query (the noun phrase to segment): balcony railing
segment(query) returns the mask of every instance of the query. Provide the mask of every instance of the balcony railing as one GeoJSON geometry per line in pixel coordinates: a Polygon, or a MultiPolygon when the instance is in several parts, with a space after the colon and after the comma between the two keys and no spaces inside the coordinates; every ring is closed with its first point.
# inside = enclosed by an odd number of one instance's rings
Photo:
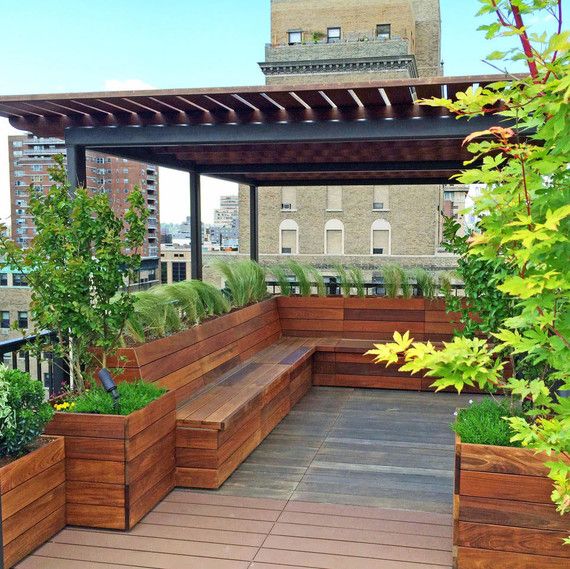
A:
{"type": "Polygon", "coordinates": [[[63,387],[69,384],[69,374],[63,361],[48,350],[43,352],[38,358],[29,351],[29,347],[39,340],[48,346],[57,344],[57,338],[54,332],[45,331],[39,334],[0,342],[0,362],[13,369],[19,369],[29,373],[44,385],[47,394],[52,397],[61,393],[63,387]]]}

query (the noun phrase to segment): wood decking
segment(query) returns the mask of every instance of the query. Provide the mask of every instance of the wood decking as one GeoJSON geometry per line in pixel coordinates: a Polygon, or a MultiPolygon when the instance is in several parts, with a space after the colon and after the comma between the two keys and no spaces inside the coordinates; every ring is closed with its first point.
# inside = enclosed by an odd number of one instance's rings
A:
{"type": "Polygon", "coordinates": [[[175,490],[129,534],[67,528],[17,567],[24,569],[108,569],[116,567],[175,569],[284,569],[306,568],[343,569],[439,569],[451,567],[451,519],[449,515],[303,502],[200,494],[186,490],[175,490]]]}
{"type": "Polygon", "coordinates": [[[455,407],[466,404],[468,397],[455,395],[321,387],[312,389],[218,491],[175,490],[128,533],[67,528],[19,565],[17,569],[110,569],[116,567],[163,569],[436,569],[451,568],[452,514],[453,437],[448,428],[455,407]]]}

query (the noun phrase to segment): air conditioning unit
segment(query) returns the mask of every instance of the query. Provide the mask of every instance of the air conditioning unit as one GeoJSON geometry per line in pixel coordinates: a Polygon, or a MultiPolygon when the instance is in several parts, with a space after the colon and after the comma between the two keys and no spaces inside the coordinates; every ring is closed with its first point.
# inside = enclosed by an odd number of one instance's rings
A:
{"type": "Polygon", "coordinates": [[[283,253],[281,254],[290,254],[292,253],[292,249],[289,247],[283,247],[281,252],[283,253]]]}
{"type": "Polygon", "coordinates": [[[383,255],[384,253],[384,249],[382,248],[373,248],[373,254],[376,255],[383,255]]]}
{"type": "Polygon", "coordinates": [[[384,208],[384,203],[382,202],[374,202],[373,205],[373,209],[376,210],[383,210],[384,208]]]}
{"type": "Polygon", "coordinates": [[[292,204],[290,203],[282,203],[281,205],[281,209],[284,210],[292,210],[292,204]]]}

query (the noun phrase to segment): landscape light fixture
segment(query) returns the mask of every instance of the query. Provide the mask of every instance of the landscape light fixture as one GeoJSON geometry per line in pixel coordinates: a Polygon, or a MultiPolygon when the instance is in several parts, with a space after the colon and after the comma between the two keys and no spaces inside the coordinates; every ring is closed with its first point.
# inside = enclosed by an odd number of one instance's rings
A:
{"type": "Polygon", "coordinates": [[[98,376],[100,380],[102,385],[106,392],[111,394],[113,399],[114,410],[118,415],[119,409],[119,395],[116,384],[113,379],[109,371],[105,367],[98,372],[98,376]]]}

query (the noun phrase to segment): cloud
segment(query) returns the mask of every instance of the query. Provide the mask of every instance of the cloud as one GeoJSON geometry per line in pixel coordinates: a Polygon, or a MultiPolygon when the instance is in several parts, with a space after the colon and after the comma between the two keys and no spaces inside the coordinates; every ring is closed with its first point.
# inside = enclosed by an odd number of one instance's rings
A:
{"type": "Polygon", "coordinates": [[[140,79],[126,79],[122,80],[118,79],[108,79],[104,81],[104,91],[130,91],[143,90],[156,89],[156,87],[140,79]]]}

